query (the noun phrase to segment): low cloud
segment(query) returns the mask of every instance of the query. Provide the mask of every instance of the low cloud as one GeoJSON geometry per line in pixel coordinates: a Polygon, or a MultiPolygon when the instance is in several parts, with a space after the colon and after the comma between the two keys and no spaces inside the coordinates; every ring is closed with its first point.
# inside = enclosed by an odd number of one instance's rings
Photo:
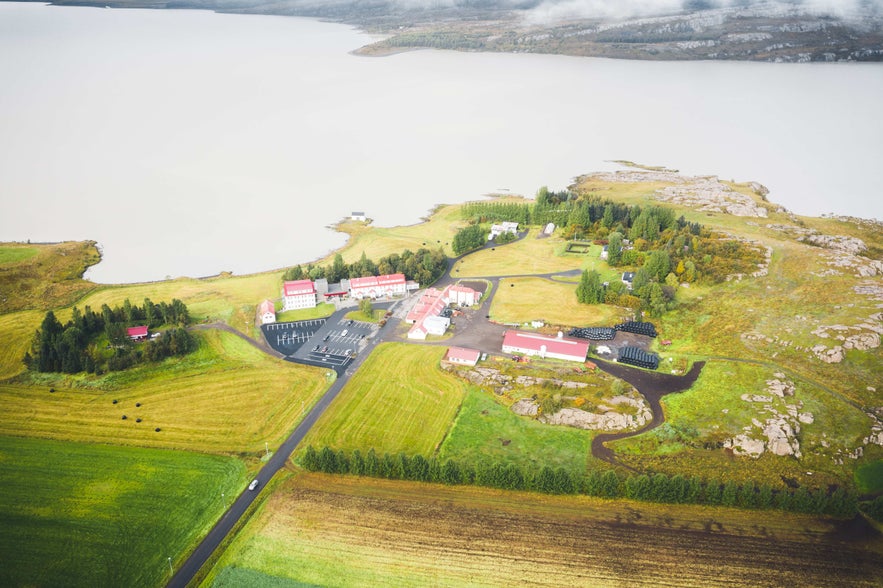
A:
{"type": "Polygon", "coordinates": [[[883,12],[883,0],[543,0],[539,5],[526,11],[525,19],[534,23],[551,23],[577,19],[618,20],[645,17],[670,15],[705,9],[728,8],[737,7],[767,9],[772,13],[779,12],[789,12],[795,9],[799,9],[811,15],[821,16],[852,17],[863,15],[880,16],[883,12]]]}

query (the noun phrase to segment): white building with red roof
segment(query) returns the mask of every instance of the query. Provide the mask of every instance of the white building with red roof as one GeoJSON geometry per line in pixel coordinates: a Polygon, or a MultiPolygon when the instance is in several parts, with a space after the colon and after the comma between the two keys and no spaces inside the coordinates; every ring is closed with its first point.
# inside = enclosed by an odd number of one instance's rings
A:
{"type": "Polygon", "coordinates": [[[465,286],[453,285],[446,288],[445,297],[449,303],[461,306],[474,306],[480,299],[483,293],[465,286]]]}
{"type": "Polygon", "coordinates": [[[365,298],[378,298],[384,296],[404,295],[406,292],[406,280],[404,274],[399,273],[377,276],[370,276],[350,279],[350,295],[354,298],[360,299],[365,298]]]}
{"type": "Polygon", "coordinates": [[[259,305],[258,312],[261,322],[261,324],[268,324],[275,323],[276,321],[275,304],[270,300],[265,300],[259,305]]]}
{"type": "Polygon", "coordinates": [[[134,341],[141,341],[147,338],[148,334],[148,326],[136,326],[127,328],[127,334],[130,339],[134,341]]]}
{"type": "Polygon", "coordinates": [[[452,346],[453,347],[449,347],[443,360],[447,362],[462,365],[475,366],[480,358],[480,351],[472,349],[452,346]]]}
{"type": "Polygon", "coordinates": [[[294,281],[285,281],[283,284],[283,311],[307,308],[313,308],[317,305],[316,300],[316,291],[314,283],[310,280],[298,280],[294,281]]]}
{"type": "Polygon", "coordinates": [[[537,333],[512,330],[508,330],[505,334],[502,349],[504,353],[521,354],[529,356],[537,356],[543,358],[552,358],[572,361],[585,362],[589,348],[589,340],[559,336],[553,337],[537,333]]]}

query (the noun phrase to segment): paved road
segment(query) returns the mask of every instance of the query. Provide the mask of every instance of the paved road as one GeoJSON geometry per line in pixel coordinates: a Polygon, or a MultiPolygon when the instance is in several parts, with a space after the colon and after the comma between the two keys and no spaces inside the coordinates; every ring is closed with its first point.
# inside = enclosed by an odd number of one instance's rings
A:
{"type": "MultiPolygon", "coordinates": [[[[256,476],[260,483],[255,491],[243,491],[185,562],[175,573],[167,585],[170,588],[184,588],[192,579],[256,499],[260,492],[277,472],[284,467],[292,453],[325,410],[337,396],[348,380],[370,353],[365,352],[359,355],[349,366],[345,373],[340,375],[288,438],[276,451],[256,476]]],[[[250,341],[257,347],[266,351],[263,345],[231,328],[231,331],[250,341]]],[[[376,335],[372,348],[383,332],[390,328],[388,323],[376,335]]],[[[224,325],[219,325],[215,327],[226,330],[224,325]]],[[[207,325],[200,328],[212,328],[207,325]]]]}

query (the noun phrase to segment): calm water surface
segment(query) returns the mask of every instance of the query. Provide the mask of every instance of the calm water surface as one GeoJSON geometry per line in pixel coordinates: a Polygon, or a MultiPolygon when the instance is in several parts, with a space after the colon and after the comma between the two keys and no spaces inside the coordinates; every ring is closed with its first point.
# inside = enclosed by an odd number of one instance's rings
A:
{"type": "Polygon", "coordinates": [[[0,240],[95,239],[104,246],[104,260],[87,276],[99,282],[122,282],[214,274],[223,270],[244,274],[313,260],[345,242],[327,227],[354,210],[364,210],[380,225],[413,224],[436,203],[465,201],[501,189],[531,195],[542,185],[563,189],[576,174],[615,168],[608,160],[625,159],[729,179],[761,181],[771,189],[770,199],[802,214],[837,213],[883,218],[883,165],[883,119],[878,113],[883,81],[883,65],[789,65],[711,62],[657,63],[546,56],[417,51],[385,58],[356,57],[348,53],[372,39],[345,26],[294,18],[224,15],[195,11],[111,10],[0,2],[0,240]]]}

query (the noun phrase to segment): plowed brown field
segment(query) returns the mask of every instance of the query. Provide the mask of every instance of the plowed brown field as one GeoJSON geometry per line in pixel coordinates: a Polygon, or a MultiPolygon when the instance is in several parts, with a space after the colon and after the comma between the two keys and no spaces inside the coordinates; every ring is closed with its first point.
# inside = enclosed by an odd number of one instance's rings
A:
{"type": "Polygon", "coordinates": [[[883,573],[883,540],[871,530],[856,532],[846,523],[789,514],[608,501],[584,497],[554,497],[475,488],[443,486],[309,474],[288,479],[236,541],[218,566],[236,566],[318,585],[549,586],[621,586],[639,584],[689,586],[725,585],[744,586],[878,586],[883,573]]]}

